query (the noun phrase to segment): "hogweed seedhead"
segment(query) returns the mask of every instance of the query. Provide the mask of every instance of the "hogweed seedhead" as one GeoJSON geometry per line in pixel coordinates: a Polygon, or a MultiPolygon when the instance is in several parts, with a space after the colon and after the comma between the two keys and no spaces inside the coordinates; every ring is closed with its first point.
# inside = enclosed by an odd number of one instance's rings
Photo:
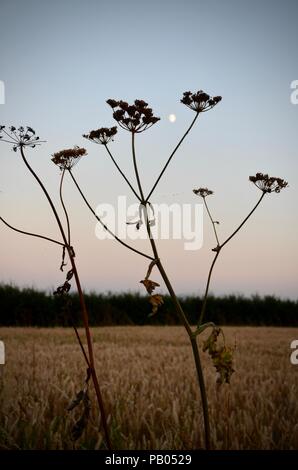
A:
{"type": "Polygon", "coordinates": [[[183,98],[179,101],[184,104],[195,112],[200,113],[205,112],[211,109],[222,100],[221,96],[212,97],[206,93],[202,89],[194,93],[187,91],[183,93],[183,98]]]}
{"type": "Polygon", "coordinates": [[[223,334],[222,329],[218,327],[214,327],[210,335],[207,339],[203,344],[203,352],[208,351],[218,375],[217,378],[217,384],[229,383],[232,375],[235,371],[233,367],[233,349],[225,345],[218,345],[217,341],[220,334],[224,335],[223,334]]]}
{"type": "Polygon", "coordinates": [[[98,144],[107,145],[109,142],[115,140],[112,138],[116,135],[117,131],[117,127],[115,126],[111,128],[105,128],[103,127],[96,130],[92,130],[89,134],[83,134],[83,137],[93,142],[98,144]]]}
{"type": "Polygon", "coordinates": [[[55,165],[56,165],[62,170],[71,170],[74,166],[79,161],[81,157],[87,155],[87,152],[85,148],[81,148],[77,146],[73,147],[75,148],[62,150],[52,155],[53,158],[51,159],[55,165]]]}
{"type": "Polygon", "coordinates": [[[200,196],[200,197],[204,198],[210,195],[214,194],[215,193],[207,188],[199,188],[197,189],[193,189],[193,193],[196,195],[200,196]]]}
{"type": "Polygon", "coordinates": [[[249,181],[253,182],[257,188],[258,187],[263,193],[273,193],[271,192],[279,193],[282,189],[287,187],[288,185],[288,181],[287,183],[284,179],[277,177],[270,177],[268,174],[258,173],[254,176],[249,176],[249,181]]]}
{"type": "Polygon", "coordinates": [[[113,99],[108,99],[106,104],[109,104],[113,110],[113,115],[114,119],[118,122],[120,126],[124,129],[134,133],[139,133],[144,131],[160,120],[160,118],[154,116],[152,109],[148,107],[148,103],[142,100],[135,100],[134,104],[130,105],[126,102],[121,100],[117,101],[113,99]]]}
{"type": "Polygon", "coordinates": [[[7,127],[3,125],[0,125],[0,140],[3,142],[9,143],[13,145],[13,150],[16,152],[18,148],[25,147],[25,146],[33,148],[37,145],[41,144],[40,138],[36,135],[34,130],[30,126],[25,127],[21,126],[17,128],[13,126],[7,127]]]}

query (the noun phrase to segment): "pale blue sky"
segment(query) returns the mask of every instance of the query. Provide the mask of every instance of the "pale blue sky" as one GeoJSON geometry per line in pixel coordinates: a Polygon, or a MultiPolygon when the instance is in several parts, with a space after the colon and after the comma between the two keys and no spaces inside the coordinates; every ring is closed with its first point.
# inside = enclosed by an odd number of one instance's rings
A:
{"type": "MultiPolygon", "coordinates": [[[[177,154],[156,192],[153,202],[197,202],[192,195],[192,188],[207,185],[217,193],[210,201],[217,218],[221,221],[220,232],[224,238],[246,214],[260,193],[247,181],[248,175],[263,171],[289,180],[290,188],[280,194],[268,197],[248,226],[222,254],[215,272],[212,287],[213,293],[275,294],[279,296],[297,298],[298,257],[297,252],[297,140],[298,106],[290,103],[290,83],[298,78],[297,46],[298,42],[298,2],[269,0],[143,1],[30,1],[0,1],[0,80],[5,82],[6,104],[0,106],[0,121],[6,124],[30,124],[46,142],[40,149],[27,152],[30,160],[54,194],[58,183],[58,174],[48,157],[55,151],[78,144],[86,146],[89,156],[74,170],[93,203],[114,202],[117,195],[129,193],[104,153],[104,149],[84,141],[80,134],[97,127],[114,125],[110,109],[105,103],[106,98],[118,98],[130,101],[139,98],[145,99],[162,119],[157,125],[139,137],[137,145],[145,188],[150,188],[163,163],[193,117],[192,112],[178,102],[184,91],[203,89],[211,94],[223,96],[223,100],[216,108],[202,116],[191,135],[177,154]],[[177,115],[174,125],[167,118],[171,112],[177,115]]],[[[127,252],[110,241],[100,243],[94,236],[95,224],[82,205],[73,187],[69,184],[66,192],[72,215],[75,240],[83,285],[88,289],[105,290],[139,290],[138,281],[146,274],[146,261],[127,252]]],[[[16,154],[3,144],[1,148],[0,199],[1,214],[14,224],[43,233],[57,234],[46,204],[16,154]]],[[[35,242],[0,227],[1,281],[47,288],[59,284],[63,276],[56,270],[60,254],[55,248],[41,242],[35,242]]],[[[160,242],[161,253],[178,293],[202,292],[213,245],[212,234],[206,218],[203,248],[197,252],[185,252],[181,241],[160,242]]],[[[133,177],[129,149],[129,135],[123,131],[118,134],[111,148],[121,165],[133,177]]]]}

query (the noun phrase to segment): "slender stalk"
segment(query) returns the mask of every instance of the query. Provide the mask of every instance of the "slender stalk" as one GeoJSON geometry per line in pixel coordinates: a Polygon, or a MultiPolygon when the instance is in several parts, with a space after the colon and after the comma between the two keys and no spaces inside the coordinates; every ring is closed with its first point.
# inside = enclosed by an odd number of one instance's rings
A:
{"type": "Polygon", "coordinates": [[[71,170],[69,170],[70,175],[82,198],[89,209],[94,216],[107,232],[111,234],[115,239],[117,241],[124,246],[130,250],[148,259],[152,260],[154,259],[150,256],[132,247],[124,242],[119,238],[104,224],[100,218],[96,213],[86,198],[80,187],[71,170]]]}
{"type": "MultiPolygon", "coordinates": [[[[203,320],[206,309],[207,300],[211,278],[212,272],[218,257],[221,250],[238,232],[258,207],[266,193],[264,191],[261,196],[253,208],[242,222],[232,234],[221,244],[218,243],[218,239],[216,236],[218,245],[214,251],[217,251],[209,270],[206,286],[202,307],[198,323],[199,328],[203,320]]],[[[210,216],[212,223],[214,222],[210,214],[210,216]]]]}
{"type": "MultiPolygon", "coordinates": [[[[7,226],[11,229],[19,233],[20,233],[31,236],[36,237],[50,241],[61,246],[65,246],[64,244],[51,238],[39,235],[34,233],[28,232],[23,231],[19,229],[17,229],[9,224],[1,217],[0,216],[0,220],[7,226]]],[[[81,349],[87,364],[89,368],[90,366],[89,361],[86,354],[85,350],[78,332],[76,326],[75,326],[72,321],[72,326],[74,329],[77,338],[81,349]]]]}
{"type": "Polygon", "coordinates": [[[18,232],[19,233],[34,237],[40,238],[51,242],[57,244],[61,246],[65,246],[65,244],[54,239],[41,235],[30,232],[24,231],[16,228],[11,225],[5,220],[1,217],[0,216],[0,220],[8,227],[14,231],[18,232]]]}
{"type": "Polygon", "coordinates": [[[141,201],[141,199],[126,176],[122,171],[114,158],[107,145],[106,143],[105,145],[104,145],[109,155],[117,169],[124,179],[132,191],[139,201],[141,201]]]}
{"type": "Polygon", "coordinates": [[[147,231],[154,255],[156,260],[156,264],[163,279],[174,304],[177,313],[182,323],[185,328],[191,343],[196,368],[202,403],[204,420],[205,438],[205,446],[208,451],[210,448],[210,429],[208,405],[206,390],[203,373],[196,340],[196,337],[192,331],[189,323],[186,317],[179,301],[171,284],[160,260],[154,239],[153,239],[149,222],[147,212],[147,208],[145,205],[146,223],[147,231]]]}
{"type": "Polygon", "coordinates": [[[261,202],[264,197],[266,193],[264,192],[262,192],[262,194],[255,206],[253,208],[247,216],[233,233],[220,245],[220,248],[222,248],[233,238],[246,222],[257,208],[261,202]]]}
{"type": "MultiPolygon", "coordinates": [[[[153,238],[147,210],[147,204],[150,204],[149,201],[143,203],[143,205],[147,232],[154,256],[155,262],[163,279],[174,304],[177,313],[187,333],[191,343],[197,374],[202,403],[204,419],[205,441],[206,450],[210,450],[210,430],[208,406],[207,396],[202,368],[198,350],[196,337],[192,330],[174,290],[160,260],[154,238],[153,238]]],[[[143,198],[143,193],[141,183],[139,178],[134,144],[134,137],[132,140],[133,157],[136,175],[140,192],[143,198]]]]}
{"type": "Polygon", "coordinates": [[[63,183],[65,172],[65,167],[62,171],[60,182],[60,186],[59,190],[60,200],[65,214],[67,225],[67,233],[68,245],[72,244],[71,243],[70,241],[71,237],[70,228],[70,223],[68,213],[65,206],[63,198],[63,193],[62,191],[63,187],[63,183]]]}
{"type": "Polygon", "coordinates": [[[140,179],[137,165],[135,147],[135,132],[132,132],[132,151],[134,168],[137,181],[138,187],[141,197],[141,203],[145,203],[144,196],[140,179]]]}
{"type": "Polygon", "coordinates": [[[65,233],[58,214],[49,194],[41,180],[29,164],[25,156],[22,144],[20,150],[22,158],[26,166],[35,179],[36,179],[44,193],[50,205],[58,225],[71,262],[73,273],[76,283],[82,311],[82,315],[85,331],[87,342],[90,366],[90,370],[101,414],[102,422],[106,439],[107,446],[110,451],[112,449],[104,406],[95,368],[92,342],[90,330],[87,310],[75,262],[73,249],[68,245],[65,233]]]}
{"type": "Polygon", "coordinates": [[[209,217],[212,224],[213,229],[215,236],[217,244],[218,247],[220,245],[219,241],[215,225],[216,225],[216,222],[214,221],[207,204],[206,199],[207,198],[203,197],[204,204],[209,217]]]}
{"type": "Polygon", "coordinates": [[[83,345],[80,337],[76,326],[75,326],[73,322],[72,321],[72,326],[74,330],[79,344],[83,355],[85,359],[86,363],[88,367],[89,370],[90,368],[90,363],[86,353],[85,349],[83,345]]]}
{"type": "Polygon", "coordinates": [[[219,255],[220,250],[219,249],[216,253],[209,270],[206,286],[204,295],[202,308],[200,314],[198,325],[198,327],[200,327],[202,323],[206,308],[209,289],[212,273],[214,267],[217,259],[219,255]]]}
{"type": "Polygon", "coordinates": [[[205,435],[205,444],[206,450],[210,450],[211,446],[210,427],[209,415],[208,408],[208,402],[203,373],[202,368],[199,351],[197,341],[197,336],[192,336],[191,341],[192,349],[196,367],[198,383],[199,385],[201,396],[203,412],[204,423],[205,435]]]}
{"type": "Polygon", "coordinates": [[[146,203],[150,198],[151,196],[168,166],[174,155],[194,125],[200,113],[196,113],[195,117],[191,123],[189,127],[180,140],[170,155],[166,163],[158,177],[148,195],[146,198],[146,203]]]}

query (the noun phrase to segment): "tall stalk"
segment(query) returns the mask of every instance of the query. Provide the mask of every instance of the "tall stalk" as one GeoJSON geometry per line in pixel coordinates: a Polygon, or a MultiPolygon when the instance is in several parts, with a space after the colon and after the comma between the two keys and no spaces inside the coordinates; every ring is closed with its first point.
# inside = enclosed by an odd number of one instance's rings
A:
{"type": "Polygon", "coordinates": [[[208,451],[211,447],[210,430],[210,425],[207,396],[201,362],[197,342],[197,337],[193,332],[180,303],[177,297],[170,281],[163,266],[159,256],[155,241],[152,234],[147,208],[147,204],[150,204],[149,201],[145,201],[143,195],[143,189],[139,175],[136,157],[134,133],[132,133],[132,152],[135,172],[139,190],[143,200],[141,202],[144,209],[144,213],[146,225],[146,229],[154,256],[156,265],[164,281],[172,300],[180,320],[186,331],[191,344],[197,375],[198,383],[200,391],[203,411],[204,423],[205,446],[208,451]]]}

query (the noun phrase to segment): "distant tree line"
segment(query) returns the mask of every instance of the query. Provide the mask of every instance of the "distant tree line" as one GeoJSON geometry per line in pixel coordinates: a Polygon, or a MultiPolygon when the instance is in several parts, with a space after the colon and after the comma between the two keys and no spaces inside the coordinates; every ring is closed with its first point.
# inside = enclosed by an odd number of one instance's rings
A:
{"type": "MultiPolygon", "coordinates": [[[[57,296],[30,288],[21,289],[11,285],[0,285],[0,326],[37,326],[41,327],[62,326],[81,325],[80,309],[78,296],[74,294],[63,297],[57,296]]],[[[219,325],[249,325],[298,326],[298,301],[283,300],[270,296],[263,297],[255,296],[249,298],[240,296],[229,295],[222,297],[210,296],[206,313],[206,321],[213,321],[219,325]]],[[[90,318],[90,324],[106,326],[113,325],[150,325],[179,324],[170,297],[164,296],[164,304],[156,316],[150,316],[150,305],[147,297],[132,293],[90,293],[85,295],[90,318]]],[[[186,296],[180,298],[184,311],[195,324],[201,304],[201,299],[194,296],[186,296]]]]}

